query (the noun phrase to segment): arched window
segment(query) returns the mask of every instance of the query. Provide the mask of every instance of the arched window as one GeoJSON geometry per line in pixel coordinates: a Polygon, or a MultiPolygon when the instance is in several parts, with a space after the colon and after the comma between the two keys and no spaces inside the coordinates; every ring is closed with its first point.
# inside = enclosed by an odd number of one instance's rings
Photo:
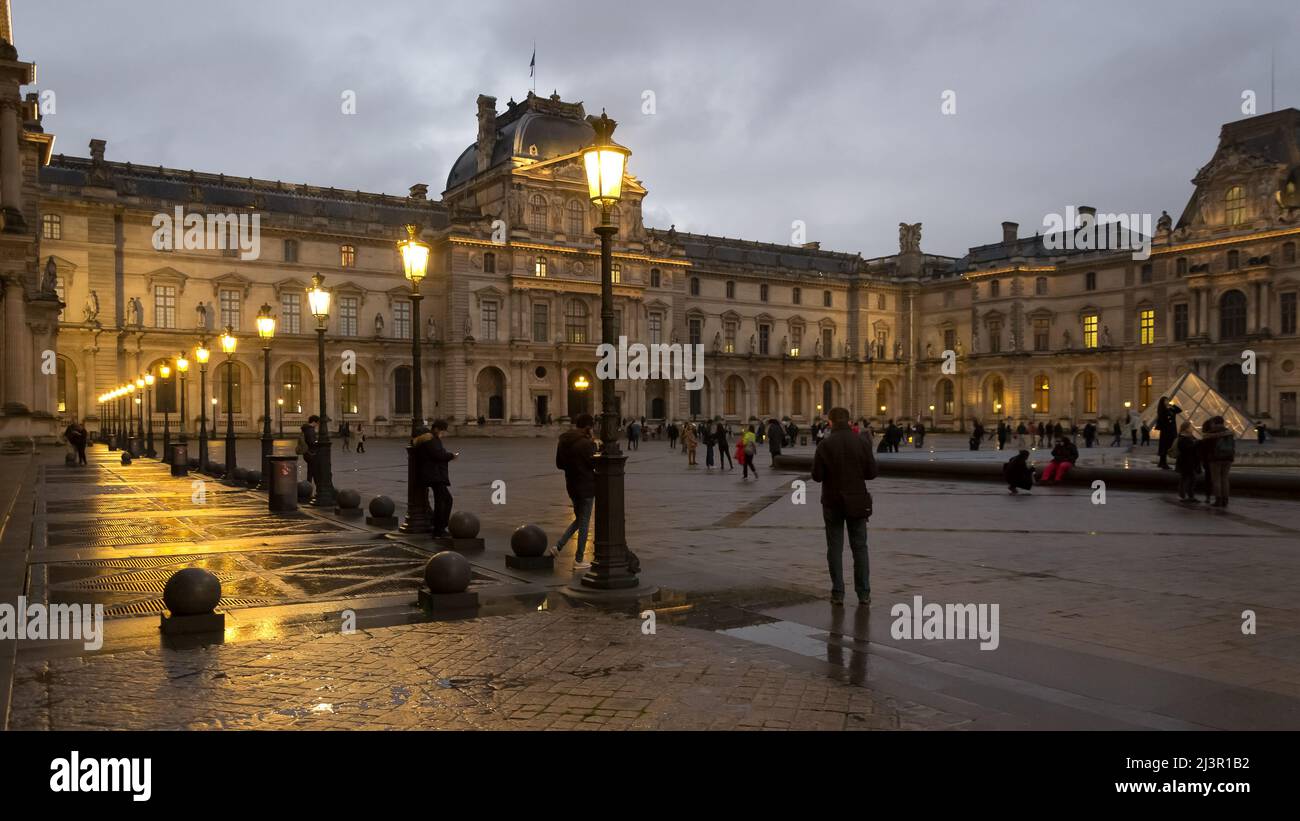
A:
{"type": "Polygon", "coordinates": [[[1035,413],[1042,414],[1047,414],[1051,413],[1050,382],[1047,374],[1039,374],[1034,379],[1034,393],[1036,408],[1033,409],[1035,413]]]}
{"type": "Polygon", "coordinates": [[[412,371],[410,366],[399,366],[393,373],[394,396],[393,401],[393,414],[398,415],[410,415],[412,411],[412,371]]]}
{"type": "Polygon", "coordinates": [[[566,342],[581,344],[588,342],[588,309],[586,303],[580,300],[573,299],[566,304],[565,315],[566,342]]]}
{"type": "Polygon", "coordinates": [[[173,368],[169,377],[163,380],[160,375],[156,378],[154,388],[154,413],[161,413],[174,414],[178,412],[178,385],[179,375],[173,368]]]}
{"type": "Polygon", "coordinates": [[[1153,384],[1153,378],[1151,372],[1144,372],[1139,375],[1138,384],[1138,398],[1139,410],[1143,410],[1151,404],[1151,395],[1153,384]]]}
{"type": "Polygon", "coordinates": [[[946,416],[950,416],[954,415],[955,409],[955,389],[952,380],[944,379],[941,383],[940,395],[941,409],[942,414],[946,416]]]}
{"type": "Polygon", "coordinates": [[[284,401],[285,409],[291,413],[302,413],[304,382],[303,370],[301,365],[294,363],[288,363],[282,368],[283,386],[283,393],[281,397],[284,401]]]}
{"type": "Polygon", "coordinates": [[[793,415],[800,416],[806,415],[809,389],[807,382],[801,378],[795,380],[792,387],[792,411],[793,415]]]}
{"type": "Polygon", "coordinates": [[[1242,372],[1240,365],[1236,364],[1230,364],[1222,367],[1218,372],[1216,382],[1216,388],[1221,395],[1234,405],[1242,406],[1246,404],[1248,396],[1248,376],[1242,372]]]}
{"type": "Polygon", "coordinates": [[[987,387],[986,399],[988,412],[994,415],[1000,415],[1005,411],[1004,396],[1004,384],[1003,379],[999,376],[994,376],[986,383],[987,387]]]}
{"type": "Polygon", "coordinates": [[[540,194],[535,194],[530,197],[530,229],[534,232],[542,233],[547,231],[548,225],[548,209],[545,197],[540,194]]]}
{"type": "Polygon", "coordinates": [[[1220,314],[1220,339],[1226,340],[1243,337],[1246,333],[1246,297],[1244,293],[1236,289],[1225,292],[1221,297],[1219,302],[1220,314]]]}
{"type": "Polygon", "coordinates": [[[1225,194],[1225,217],[1228,225],[1237,225],[1245,221],[1245,192],[1242,186],[1237,185],[1229,188],[1225,194]]]}
{"type": "Polygon", "coordinates": [[[222,362],[217,366],[214,393],[217,400],[217,408],[222,415],[228,410],[232,413],[242,413],[242,387],[239,368],[237,364],[230,362],[222,362]],[[231,398],[227,409],[227,396],[231,398]]]}
{"type": "Polygon", "coordinates": [[[732,375],[726,381],[724,393],[724,414],[730,416],[736,416],[740,414],[740,403],[743,393],[743,383],[740,377],[736,375],[732,375]]]}
{"type": "Polygon", "coordinates": [[[582,234],[584,230],[584,208],[582,204],[576,200],[570,200],[567,206],[567,221],[566,232],[572,236],[577,236],[582,234]]]}
{"type": "Polygon", "coordinates": [[[876,405],[875,410],[882,416],[888,412],[891,399],[891,386],[888,380],[881,380],[878,384],[876,394],[876,405]]]}
{"type": "Polygon", "coordinates": [[[359,412],[359,394],[357,373],[341,375],[339,388],[340,400],[340,418],[348,414],[355,414],[359,412]]]}
{"type": "Polygon", "coordinates": [[[342,268],[352,268],[356,267],[356,250],[354,246],[346,244],[340,246],[340,263],[342,268]]]}

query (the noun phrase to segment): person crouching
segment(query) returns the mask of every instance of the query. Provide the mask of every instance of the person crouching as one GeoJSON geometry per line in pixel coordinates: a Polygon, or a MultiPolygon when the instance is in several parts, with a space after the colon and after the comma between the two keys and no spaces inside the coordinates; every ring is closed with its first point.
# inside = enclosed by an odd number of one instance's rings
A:
{"type": "Polygon", "coordinates": [[[1021,490],[1031,490],[1033,486],[1033,470],[1028,463],[1030,451],[1022,449],[1003,465],[1003,474],[1011,494],[1016,495],[1021,490]]]}

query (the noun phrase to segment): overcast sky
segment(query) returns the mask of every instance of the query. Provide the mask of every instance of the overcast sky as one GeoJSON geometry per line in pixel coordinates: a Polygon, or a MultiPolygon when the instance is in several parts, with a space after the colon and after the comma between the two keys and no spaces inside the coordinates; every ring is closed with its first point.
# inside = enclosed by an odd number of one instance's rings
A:
{"type": "Polygon", "coordinates": [[[806,222],[808,239],[826,248],[877,256],[897,251],[898,222],[923,222],[922,250],[953,255],[1000,238],[1000,221],[1018,221],[1023,235],[1041,228],[1045,214],[1083,203],[1107,212],[1180,213],[1191,191],[1189,179],[1211,157],[1221,123],[1242,118],[1242,91],[1255,90],[1259,114],[1269,111],[1270,56],[1276,44],[1276,108],[1300,105],[1300,59],[1292,46],[1300,27],[1300,2],[1263,2],[856,2],[570,2],[566,0],[451,3],[393,0],[11,0],[19,56],[38,63],[38,88],[55,91],[57,110],[44,121],[60,153],[86,157],[91,137],[108,140],[108,159],[391,193],[421,181],[440,193],[451,164],[476,135],[475,100],[479,93],[521,100],[530,88],[529,60],[536,41],[538,94],[558,93],[621,121],[616,137],[633,151],[629,169],[647,184],[646,217],[650,225],[773,242],[790,242],[792,220],[806,222]],[[356,91],[357,114],[340,113],[343,90],[356,91]],[[940,112],[946,90],[955,91],[956,115],[940,112]],[[646,90],[655,92],[656,113],[641,113],[646,90]]]}

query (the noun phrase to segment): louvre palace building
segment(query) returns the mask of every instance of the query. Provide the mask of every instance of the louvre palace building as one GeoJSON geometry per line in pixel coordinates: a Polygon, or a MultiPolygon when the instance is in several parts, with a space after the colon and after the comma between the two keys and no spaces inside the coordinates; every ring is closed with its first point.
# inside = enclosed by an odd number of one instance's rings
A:
{"type": "MultiPolygon", "coordinates": [[[[201,405],[224,414],[229,377],[236,430],[249,435],[261,429],[263,358],[253,319],[266,304],[279,319],[270,362],[274,421],[292,431],[317,408],[316,327],[304,291],[318,272],[333,295],[326,336],[329,418],[363,423],[371,435],[404,435],[412,420],[411,334],[424,340],[423,408],[463,432],[530,435],[544,422],[598,410],[596,368],[600,326],[599,244],[578,151],[593,140],[583,104],[529,93],[522,102],[477,101],[477,138],[451,166],[439,196],[421,183],[396,196],[299,183],[149,165],[147,157],[116,157],[106,140],[91,140],[86,157],[55,154],[34,93],[21,94],[35,74],[6,41],[0,61],[0,164],[4,224],[0,244],[4,288],[0,434],[10,448],[51,440],[73,416],[98,425],[97,397],[232,327],[241,341],[232,359],[214,350],[203,397],[195,368],[184,385],[191,432],[201,405]],[[157,246],[157,215],[258,215],[261,251],[157,246]],[[410,222],[433,247],[418,328],[395,244],[410,222]],[[58,368],[42,370],[46,350],[54,350],[58,368]]],[[[1288,109],[1223,125],[1217,150],[1194,175],[1195,192],[1176,219],[1165,214],[1154,224],[1149,259],[1129,251],[1070,248],[1009,222],[990,225],[993,241],[955,257],[922,251],[920,223],[901,225],[898,251],[878,257],[648,228],[641,219],[646,187],[629,172],[615,218],[614,283],[618,332],[635,341],[704,345],[706,380],[698,392],[673,379],[617,383],[621,415],[654,419],[790,417],[800,426],[835,404],[869,419],[905,418],[943,429],[967,429],[973,420],[1108,421],[1152,403],[1181,373],[1195,371],[1245,413],[1274,427],[1296,427],[1300,213],[1300,111],[1288,109]],[[1243,351],[1253,352],[1254,373],[1242,372],[1243,351]]],[[[156,386],[157,412],[178,410],[175,378],[156,386]]]]}

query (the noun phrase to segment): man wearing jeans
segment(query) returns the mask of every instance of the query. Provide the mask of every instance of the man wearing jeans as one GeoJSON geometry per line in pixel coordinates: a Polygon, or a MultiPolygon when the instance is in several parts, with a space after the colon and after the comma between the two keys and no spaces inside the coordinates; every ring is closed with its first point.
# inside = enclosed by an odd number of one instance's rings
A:
{"type": "Polygon", "coordinates": [[[590,562],[583,560],[595,495],[595,476],[593,458],[596,451],[596,445],[592,435],[593,417],[585,412],[575,418],[571,429],[560,436],[557,446],[555,463],[557,468],[564,471],[567,491],[574,510],[574,520],[563,533],[556,544],[548,548],[547,555],[554,556],[560,552],[571,536],[577,533],[577,542],[574,569],[585,569],[590,567],[590,562]]]}
{"type": "Polygon", "coordinates": [[[878,471],[871,445],[850,430],[848,410],[836,406],[829,413],[831,431],[819,444],[815,453],[812,478],[822,484],[822,502],[827,548],[827,562],[832,584],[832,605],[843,606],[845,589],[842,561],[844,533],[847,529],[854,564],[854,584],[859,603],[865,605],[870,603],[869,563],[867,549],[867,522],[872,510],[871,498],[864,481],[876,478],[878,471]]]}

